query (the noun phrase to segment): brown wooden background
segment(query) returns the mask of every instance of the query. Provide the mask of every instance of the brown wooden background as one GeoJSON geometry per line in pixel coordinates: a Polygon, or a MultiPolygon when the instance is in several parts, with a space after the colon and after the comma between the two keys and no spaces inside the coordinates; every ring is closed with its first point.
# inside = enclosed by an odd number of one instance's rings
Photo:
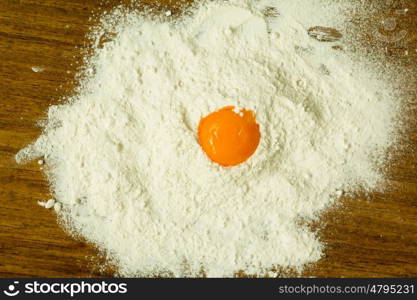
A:
{"type": "MultiPolygon", "coordinates": [[[[92,15],[121,2],[115,0],[102,3],[98,0],[0,0],[0,277],[87,277],[112,276],[112,271],[98,268],[100,260],[94,247],[70,237],[57,225],[54,212],[38,206],[36,202],[48,199],[48,187],[37,162],[21,166],[14,163],[14,153],[35,139],[40,133],[35,123],[45,116],[46,109],[62,96],[71,93],[74,87],[74,77],[82,55],[81,48],[85,45],[87,28],[96,22],[92,15]],[[43,72],[32,72],[33,65],[44,68],[43,72]]],[[[358,277],[417,276],[417,106],[414,102],[405,143],[409,145],[405,150],[399,151],[394,165],[389,171],[390,184],[385,192],[372,194],[370,201],[364,197],[344,200],[344,209],[334,209],[324,215],[325,225],[321,232],[322,239],[327,243],[326,257],[306,270],[304,276],[358,277]]],[[[380,14],[372,16],[376,22],[366,26],[375,26],[383,34],[388,36],[407,29],[407,37],[400,43],[392,44],[373,40],[372,34],[364,36],[364,42],[372,42],[382,49],[387,57],[401,62],[404,71],[415,72],[417,57],[417,4],[415,0],[384,1],[392,4],[380,14]],[[396,17],[399,26],[391,32],[377,26],[385,17],[396,17]],[[396,9],[410,9],[405,15],[397,14],[396,9]]],[[[417,99],[417,85],[414,75],[410,77],[404,88],[411,98],[417,99]]],[[[167,0],[161,1],[167,7],[173,6],[167,0]]]]}

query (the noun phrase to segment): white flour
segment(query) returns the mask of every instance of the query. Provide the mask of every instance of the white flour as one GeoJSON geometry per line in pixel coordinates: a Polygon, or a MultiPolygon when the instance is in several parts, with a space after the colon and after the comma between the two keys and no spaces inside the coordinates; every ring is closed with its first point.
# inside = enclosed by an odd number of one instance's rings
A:
{"type": "Polygon", "coordinates": [[[150,276],[156,274],[170,276],[232,276],[241,269],[250,274],[266,275],[273,266],[302,268],[305,264],[316,261],[322,256],[323,245],[301,220],[311,221],[345,192],[368,191],[379,187],[383,179],[382,169],[387,149],[395,142],[396,119],[400,108],[387,83],[374,80],[370,67],[359,64],[345,53],[331,48],[335,43],[321,43],[306,34],[310,25],[335,26],[334,20],[344,20],[338,12],[346,3],[323,6],[320,1],[304,1],[280,0],[252,4],[241,1],[209,2],[198,7],[191,16],[172,22],[171,11],[161,20],[152,20],[144,15],[119,9],[103,18],[103,26],[94,33],[97,40],[94,56],[87,62],[86,78],[69,104],[50,107],[44,133],[36,142],[16,155],[18,161],[43,157],[61,218],[71,231],[78,233],[107,253],[111,261],[117,265],[122,276],[150,276]],[[199,119],[216,110],[231,105],[253,110],[261,129],[261,142],[255,154],[246,162],[236,167],[224,168],[211,162],[199,146],[196,135],[199,119]],[[114,32],[114,40],[99,48],[98,43],[103,32],[114,32]],[[318,14],[323,22],[313,19],[307,16],[318,14]],[[275,5],[277,10],[264,8],[275,5]]]}

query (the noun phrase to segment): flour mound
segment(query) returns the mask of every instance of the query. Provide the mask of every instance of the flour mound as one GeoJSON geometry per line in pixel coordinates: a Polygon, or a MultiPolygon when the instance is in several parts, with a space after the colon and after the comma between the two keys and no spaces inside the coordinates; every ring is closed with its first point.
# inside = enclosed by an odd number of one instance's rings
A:
{"type": "Polygon", "coordinates": [[[301,269],[304,265],[319,260],[324,246],[302,221],[312,221],[342,194],[377,189],[383,180],[381,171],[388,148],[395,142],[396,122],[400,107],[386,83],[373,79],[372,68],[355,62],[354,58],[310,37],[301,16],[308,15],[313,2],[317,14],[342,21],[337,5],[322,7],[319,1],[259,1],[205,2],[192,10],[192,14],[174,21],[147,17],[139,13],[117,9],[104,17],[101,25],[94,33],[97,43],[77,93],[67,104],[50,107],[43,134],[35,143],[18,153],[18,161],[44,156],[54,198],[61,204],[59,216],[67,226],[106,252],[122,276],[199,276],[203,274],[212,277],[232,276],[241,269],[248,274],[266,275],[274,266],[301,269]],[[218,109],[229,105],[254,110],[261,132],[261,142],[255,154],[246,162],[236,167],[224,168],[210,161],[200,147],[196,138],[198,124],[201,118],[218,109]],[[113,33],[114,39],[100,47],[98,41],[105,32],[113,33]]]}

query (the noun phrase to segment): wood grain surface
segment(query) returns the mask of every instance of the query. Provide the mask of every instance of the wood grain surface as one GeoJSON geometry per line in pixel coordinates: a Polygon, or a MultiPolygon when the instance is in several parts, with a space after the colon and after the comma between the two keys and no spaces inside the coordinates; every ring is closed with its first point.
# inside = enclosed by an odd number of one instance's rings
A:
{"type": "MultiPolygon", "coordinates": [[[[113,270],[100,268],[102,260],[93,246],[69,236],[56,222],[55,212],[39,207],[36,201],[43,201],[49,198],[47,183],[36,161],[25,165],[17,165],[14,160],[15,153],[36,138],[41,133],[35,122],[45,117],[47,108],[61,97],[72,93],[76,83],[74,77],[80,64],[89,26],[96,23],[94,15],[112,7],[121,1],[77,0],[0,0],[0,277],[104,277],[113,276],[113,270]],[[42,72],[33,72],[33,66],[44,68],[42,72]]],[[[406,130],[404,144],[408,146],[396,151],[394,162],[388,171],[389,184],[384,192],[342,200],[343,206],[331,210],[324,215],[320,233],[321,238],[327,245],[324,258],[317,263],[308,267],[303,276],[341,277],[417,277],[417,113],[416,102],[411,101],[406,130]]],[[[388,5],[381,12],[362,21],[369,23],[369,32],[375,29],[388,38],[404,30],[408,33],[399,43],[377,38],[371,34],[364,34],[364,42],[372,42],[383,50],[387,59],[396,60],[402,67],[404,71],[415,75],[417,60],[417,4],[415,0],[387,1],[388,5]],[[393,30],[384,27],[381,21],[387,18],[395,18],[398,26],[393,30]],[[406,14],[398,10],[408,8],[406,14]]],[[[411,100],[417,98],[416,76],[410,76],[403,88],[411,100]]],[[[171,9],[176,13],[175,3],[158,1],[162,6],[171,9]]],[[[148,0],[150,6],[156,2],[148,0]]]]}

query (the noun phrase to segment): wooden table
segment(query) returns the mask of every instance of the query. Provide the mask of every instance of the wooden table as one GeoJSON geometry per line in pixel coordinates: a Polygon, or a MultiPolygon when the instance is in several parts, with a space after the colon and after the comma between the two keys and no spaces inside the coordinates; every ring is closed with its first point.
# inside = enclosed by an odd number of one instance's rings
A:
{"type": "MultiPolygon", "coordinates": [[[[14,156],[17,151],[35,139],[41,133],[35,122],[44,117],[49,105],[56,103],[59,98],[72,92],[75,84],[74,77],[82,55],[81,49],[87,41],[84,37],[90,25],[95,24],[92,11],[98,12],[111,7],[120,1],[109,1],[101,5],[99,0],[0,0],[0,277],[7,277],[91,277],[112,276],[112,270],[100,270],[102,260],[93,246],[70,237],[57,225],[54,213],[39,206],[36,201],[45,201],[49,196],[47,183],[36,161],[26,165],[15,165],[14,156]],[[44,68],[42,72],[33,72],[33,66],[44,68]]],[[[343,200],[344,206],[330,211],[323,218],[325,224],[321,231],[321,238],[327,245],[325,258],[306,269],[305,276],[348,277],[417,276],[417,106],[415,102],[406,137],[407,149],[398,152],[394,163],[388,173],[390,183],[385,192],[372,194],[369,199],[362,197],[343,200]]],[[[413,0],[395,1],[379,15],[373,15],[375,29],[388,37],[406,29],[407,35],[400,44],[373,40],[385,51],[388,58],[398,60],[406,71],[416,72],[417,57],[417,3],[413,0]],[[378,22],[388,17],[396,17],[397,28],[389,32],[378,22]],[[405,15],[395,10],[409,8],[405,15]]],[[[417,98],[417,86],[415,72],[405,87],[412,97],[417,98]]],[[[368,35],[367,39],[372,41],[373,35],[368,35]]]]}

